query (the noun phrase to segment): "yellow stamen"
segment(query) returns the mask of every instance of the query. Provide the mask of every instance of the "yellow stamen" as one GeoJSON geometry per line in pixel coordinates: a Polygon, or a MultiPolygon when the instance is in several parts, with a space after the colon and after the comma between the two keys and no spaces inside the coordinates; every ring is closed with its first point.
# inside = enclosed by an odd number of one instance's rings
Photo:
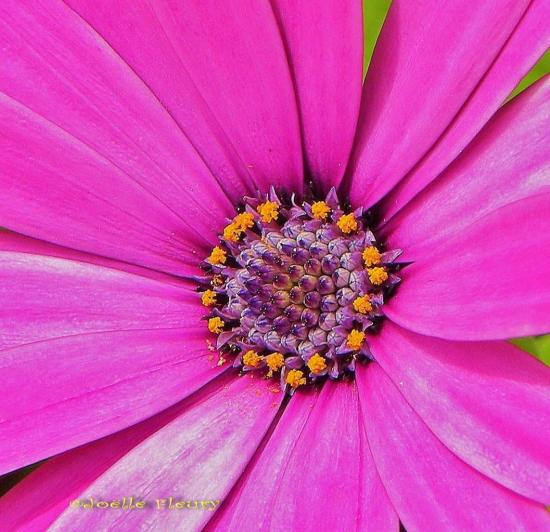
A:
{"type": "Polygon", "coordinates": [[[257,367],[259,366],[262,360],[262,357],[258,355],[257,351],[249,350],[244,354],[243,359],[243,363],[248,366],[257,367]]]}
{"type": "Polygon", "coordinates": [[[215,246],[207,260],[211,263],[214,264],[225,264],[227,257],[225,250],[218,246],[215,246]]]}
{"type": "Polygon", "coordinates": [[[327,365],[325,359],[318,353],[316,353],[308,360],[307,365],[312,373],[320,373],[326,369],[327,365]]]}
{"type": "Polygon", "coordinates": [[[218,317],[213,317],[208,320],[208,327],[209,331],[215,334],[220,334],[223,330],[224,322],[218,317]]]}
{"type": "Polygon", "coordinates": [[[233,219],[233,223],[236,227],[242,231],[252,228],[254,224],[254,216],[248,212],[244,212],[239,214],[233,219]]]}
{"type": "Polygon", "coordinates": [[[293,369],[294,370],[290,370],[286,376],[285,382],[290,385],[294,389],[302,385],[306,384],[306,380],[302,371],[293,369]]]}
{"type": "Polygon", "coordinates": [[[274,353],[267,355],[265,359],[267,365],[271,371],[276,371],[282,368],[284,364],[284,357],[281,353],[275,352],[274,353]]]}
{"type": "Polygon", "coordinates": [[[223,233],[223,237],[227,240],[233,242],[238,242],[243,231],[233,222],[225,227],[223,233]]]}
{"type": "Polygon", "coordinates": [[[374,246],[370,246],[365,248],[362,254],[363,259],[366,267],[370,267],[378,265],[381,263],[381,255],[378,249],[374,246]]]}
{"type": "Polygon", "coordinates": [[[329,213],[330,213],[331,209],[326,202],[322,201],[318,201],[313,203],[311,208],[312,210],[313,217],[317,219],[323,220],[323,221],[327,219],[329,213]]]}
{"type": "Polygon", "coordinates": [[[216,275],[214,275],[211,281],[211,285],[215,287],[219,287],[223,285],[224,283],[224,277],[218,274],[216,275]]]}
{"type": "Polygon", "coordinates": [[[212,306],[216,304],[216,293],[213,291],[208,289],[204,291],[201,295],[201,301],[204,306],[212,306]]]}
{"type": "Polygon", "coordinates": [[[357,298],[353,301],[353,306],[356,311],[362,314],[365,314],[372,311],[373,307],[369,295],[365,295],[357,298]]]}
{"type": "Polygon", "coordinates": [[[279,215],[279,205],[275,202],[271,201],[267,201],[258,206],[257,210],[261,217],[264,222],[269,223],[277,219],[279,215]]]}
{"type": "Polygon", "coordinates": [[[337,225],[343,234],[348,234],[356,230],[358,226],[357,222],[353,213],[351,213],[346,215],[342,215],[337,222],[337,225]]]}
{"type": "Polygon", "coordinates": [[[368,276],[370,281],[373,285],[380,285],[385,282],[388,278],[388,274],[383,267],[375,267],[367,269],[368,276]]]}
{"type": "Polygon", "coordinates": [[[354,329],[347,335],[347,346],[354,350],[359,350],[363,343],[365,337],[365,333],[358,330],[354,329]]]}

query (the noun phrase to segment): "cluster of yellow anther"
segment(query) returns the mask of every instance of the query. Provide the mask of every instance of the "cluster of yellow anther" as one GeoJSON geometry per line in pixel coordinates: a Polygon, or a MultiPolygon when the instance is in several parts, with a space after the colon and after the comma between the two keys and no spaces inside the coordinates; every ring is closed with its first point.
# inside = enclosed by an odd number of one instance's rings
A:
{"type": "Polygon", "coordinates": [[[223,233],[223,237],[227,240],[233,242],[238,242],[246,230],[252,228],[254,225],[254,217],[251,213],[245,212],[239,214],[235,216],[232,222],[224,228],[223,233]]]}
{"type": "Polygon", "coordinates": [[[212,306],[216,304],[216,293],[212,290],[209,290],[209,289],[202,292],[201,297],[201,301],[204,306],[212,306]]]}
{"type": "Polygon", "coordinates": [[[227,257],[225,250],[218,246],[215,246],[207,260],[212,264],[225,264],[227,257]]]}
{"type": "Polygon", "coordinates": [[[261,364],[262,360],[262,359],[261,355],[260,357],[257,352],[253,350],[250,350],[245,353],[243,357],[243,361],[244,365],[253,367],[257,367],[261,364]]]}
{"type": "Polygon", "coordinates": [[[366,314],[372,311],[373,307],[368,294],[363,296],[357,297],[353,302],[353,307],[355,311],[362,314],[366,314]]]}
{"type": "Polygon", "coordinates": [[[303,372],[301,370],[297,370],[293,369],[288,372],[286,376],[285,382],[289,385],[294,389],[302,385],[306,385],[306,379],[303,372]]]}
{"type": "Polygon", "coordinates": [[[378,249],[374,246],[368,246],[363,250],[362,257],[364,261],[366,267],[370,267],[378,265],[381,263],[381,254],[378,249]]]}
{"type": "Polygon", "coordinates": [[[313,373],[319,374],[327,368],[326,360],[318,353],[316,353],[308,360],[307,365],[310,371],[313,373]]]}
{"type": "Polygon", "coordinates": [[[273,373],[277,371],[283,367],[284,363],[284,357],[280,352],[275,352],[265,357],[265,361],[269,369],[268,374],[267,372],[267,377],[272,377],[273,373]]]}
{"type": "Polygon", "coordinates": [[[363,342],[365,338],[365,333],[354,328],[347,336],[347,345],[350,349],[355,350],[359,350],[362,346],[363,342]]]}
{"type": "Polygon", "coordinates": [[[374,285],[380,285],[384,283],[388,278],[388,274],[384,267],[375,267],[373,268],[367,268],[367,272],[370,282],[374,285]]]}
{"type": "Polygon", "coordinates": [[[257,206],[257,211],[260,215],[263,222],[268,223],[274,221],[278,218],[279,214],[279,205],[275,202],[271,201],[267,201],[257,206]]]}
{"type": "Polygon", "coordinates": [[[217,317],[213,317],[208,320],[208,327],[209,331],[215,334],[219,334],[223,331],[224,323],[222,319],[216,316],[217,317]]]}
{"type": "Polygon", "coordinates": [[[313,203],[311,208],[313,217],[320,220],[326,220],[331,209],[326,202],[322,201],[318,201],[313,203]]]}
{"type": "Polygon", "coordinates": [[[349,234],[358,229],[358,224],[354,214],[350,213],[351,214],[342,215],[338,220],[336,224],[341,231],[345,234],[349,234]]]}

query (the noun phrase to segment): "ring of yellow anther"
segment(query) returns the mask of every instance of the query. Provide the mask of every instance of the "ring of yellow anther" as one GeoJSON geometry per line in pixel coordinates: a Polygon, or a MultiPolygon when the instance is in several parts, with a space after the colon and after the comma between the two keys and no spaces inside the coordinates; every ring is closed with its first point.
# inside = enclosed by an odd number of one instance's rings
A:
{"type": "Polygon", "coordinates": [[[368,293],[367,295],[361,296],[357,298],[353,301],[353,306],[354,310],[362,314],[367,314],[373,310],[373,306],[371,302],[368,293]]]}
{"type": "Polygon", "coordinates": [[[247,212],[243,212],[235,216],[232,223],[239,229],[243,231],[250,229],[254,226],[254,217],[251,213],[247,212]]]}
{"type": "Polygon", "coordinates": [[[231,223],[225,227],[223,231],[223,235],[225,239],[229,241],[234,243],[238,242],[243,232],[235,223],[231,223]]]}
{"type": "Polygon", "coordinates": [[[364,249],[362,256],[364,263],[366,267],[378,266],[381,262],[381,254],[378,249],[374,246],[369,246],[364,249]]]}
{"type": "Polygon", "coordinates": [[[307,365],[309,369],[312,373],[318,374],[324,371],[327,367],[327,365],[324,357],[323,357],[318,353],[316,353],[308,360],[307,365]]]}
{"type": "Polygon", "coordinates": [[[224,324],[223,320],[219,317],[216,316],[211,318],[208,321],[208,327],[209,331],[215,334],[220,334],[223,330],[224,324]]]}
{"type": "Polygon", "coordinates": [[[336,224],[343,234],[349,234],[357,230],[358,224],[354,214],[350,213],[351,214],[346,214],[341,216],[338,220],[336,224]]]}
{"type": "Polygon", "coordinates": [[[210,263],[215,265],[218,264],[225,264],[227,259],[227,253],[221,247],[217,246],[215,246],[207,259],[210,263]]]}
{"type": "Polygon", "coordinates": [[[201,293],[201,301],[204,306],[212,306],[216,304],[216,295],[214,291],[208,289],[201,293]]]}
{"type": "Polygon", "coordinates": [[[388,278],[388,274],[386,270],[382,267],[375,267],[373,268],[367,268],[367,272],[370,282],[374,285],[380,285],[384,283],[388,278]]]}
{"type": "Polygon", "coordinates": [[[306,385],[306,379],[303,372],[301,370],[297,370],[293,369],[288,372],[286,376],[285,382],[289,385],[294,389],[302,385],[306,385]]]}
{"type": "Polygon", "coordinates": [[[263,222],[269,223],[278,219],[279,213],[279,207],[277,203],[272,201],[267,201],[257,206],[257,210],[263,222]]]}
{"type": "Polygon", "coordinates": [[[359,350],[362,346],[363,342],[365,338],[365,333],[354,328],[347,336],[347,340],[346,342],[348,347],[353,350],[359,350]]]}
{"type": "Polygon", "coordinates": [[[243,356],[243,362],[245,366],[258,367],[261,363],[262,362],[262,358],[257,352],[253,350],[248,350],[243,356]]]}
{"type": "Polygon", "coordinates": [[[311,209],[313,218],[325,221],[331,211],[331,209],[326,202],[322,201],[317,201],[312,204],[311,209]]]}

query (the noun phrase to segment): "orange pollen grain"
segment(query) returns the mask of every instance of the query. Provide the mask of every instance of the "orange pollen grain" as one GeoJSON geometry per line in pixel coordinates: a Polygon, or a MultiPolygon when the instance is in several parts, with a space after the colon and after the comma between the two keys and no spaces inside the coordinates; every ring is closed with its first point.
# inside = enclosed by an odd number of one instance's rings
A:
{"type": "Polygon", "coordinates": [[[365,336],[364,332],[354,329],[347,335],[347,346],[353,350],[359,350],[362,346],[365,336]]]}
{"type": "Polygon", "coordinates": [[[311,208],[313,217],[317,219],[323,220],[323,221],[327,219],[329,213],[330,213],[331,209],[326,202],[322,201],[318,201],[313,203],[311,208]]]}
{"type": "Polygon", "coordinates": [[[204,306],[212,306],[217,303],[216,302],[216,294],[214,291],[207,289],[201,295],[201,301],[204,306]]]}
{"type": "Polygon", "coordinates": [[[349,213],[351,214],[343,215],[338,219],[337,224],[338,228],[345,234],[348,234],[356,230],[358,226],[357,221],[353,213],[349,213]]]}
{"type": "Polygon", "coordinates": [[[223,331],[224,323],[221,318],[217,317],[210,318],[208,321],[208,327],[209,331],[215,334],[219,334],[223,331]]]}
{"type": "Polygon", "coordinates": [[[368,294],[357,298],[353,302],[353,306],[355,311],[362,314],[366,314],[372,311],[373,307],[368,294]]]}
{"type": "Polygon", "coordinates": [[[279,215],[279,205],[275,202],[271,201],[267,201],[261,204],[256,208],[261,217],[263,222],[269,223],[276,220],[279,215]]]}
{"type": "Polygon", "coordinates": [[[381,255],[378,249],[374,246],[370,246],[365,248],[362,254],[363,259],[366,267],[370,267],[378,265],[381,263],[381,255]]]}
{"type": "Polygon", "coordinates": [[[306,385],[306,380],[302,371],[293,369],[294,370],[290,370],[286,376],[285,382],[290,385],[294,389],[302,385],[306,385]]]}
{"type": "Polygon", "coordinates": [[[259,366],[262,360],[262,356],[261,358],[256,351],[250,350],[244,354],[243,358],[243,362],[246,366],[257,367],[259,366]]]}
{"type": "Polygon", "coordinates": [[[327,365],[325,359],[318,353],[316,353],[308,360],[307,365],[312,373],[320,373],[326,369],[327,365]]]}
{"type": "Polygon", "coordinates": [[[384,283],[388,278],[388,274],[386,270],[382,267],[376,267],[367,269],[368,276],[370,281],[373,285],[380,285],[384,283]]]}

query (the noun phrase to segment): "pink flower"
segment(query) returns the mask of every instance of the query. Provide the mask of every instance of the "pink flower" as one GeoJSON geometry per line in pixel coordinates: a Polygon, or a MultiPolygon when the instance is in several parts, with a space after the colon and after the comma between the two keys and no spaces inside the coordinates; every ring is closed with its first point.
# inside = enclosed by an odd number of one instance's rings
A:
{"type": "MultiPolygon", "coordinates": [[[[550,83],[547,79],[500,107],[525,72],[548,46],[548,2],[394,1],[362,89],[361,1],[4,0],[0,5],[0,333],[2,399],[0,408],[0,474],[51,457],[0,500],[2,529],[39,530],[397,530],[400,520],[408,530],[541,530],[548,527],[550,502],[550,370],[504,340],[550,331],[550,175],[546,142],[549,127],[550,83]],[[319,201],[334,186],[354,209],[372,209],[376,224],[360,211],[338,225],[335,205],[323,230],[343,233],[335,246],[349,247],[354,237],[404,251],[402,256],[381,264],[381,281],[366,280],[363,265],[345,266],[343,254],[334,267],[360,277],[355,296],[368,297],[355,305],[366,314],[346,353],[336,353],[336,338],[325,344],[309,323],[301,333],[328,346],[307,368],[311,354],[297,347],[284,352],[283,384],[296,394],[282,394],[275,380],[261,378],[263,355],[260,342],[244,366],[247,377],[205,346],[215,340],[202,319],[207,311],[195,291],[200,264],[235,211],[235,204],[270,189],[296,194],[299,207],[311,183],[319,201]],[[301,371],[305,381],[318,373],[321,387],[284,379],[284,371],[301,371]],[[326,379],[327,368],[347,379],[326,379]],[[391,300],[391,280],[402,280],[391,300]],[[146,507],[126,509],[141,500],[146,507]]],[[[271,332],[275,316],[262,324],[253,312],[250,324],[225,315],[241,291],[273,286],[273,279],[258,288],[244,270],[233,288],[223,279],[223,303],[215,307],[227,333],[265,326],[271,332]]],[[[256,226],[237,231],[236,244],[221,240],[236,273],[238,254],[256,245],[257,203],[248,202],[256,226]]],[[[359,324],[349,302],[335,304],[345,332],[359,324]]],[[[301,284],[301,290],[316,292],[318,271],[301,284]]],[[[317,324],[319,303],[313,295],[309,317],[317,324]]],[[[313,214],[297,218],[300,231],[313,214]]]]}

